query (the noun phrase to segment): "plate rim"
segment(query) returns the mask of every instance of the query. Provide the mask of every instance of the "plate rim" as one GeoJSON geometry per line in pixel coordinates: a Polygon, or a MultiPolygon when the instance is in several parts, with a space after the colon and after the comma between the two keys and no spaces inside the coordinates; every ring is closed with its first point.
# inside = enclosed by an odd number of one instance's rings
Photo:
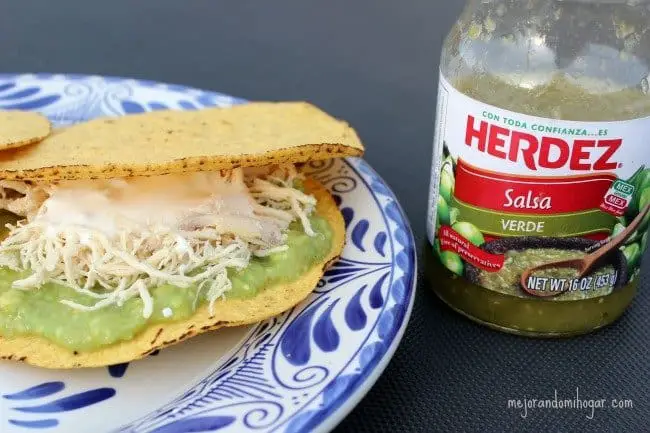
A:
{"type": "MultiPolygon", "coordinates": [[[[355,389],[345,396],[341,396],[336,400],[344,399],[330,416],[320,422],[314,432],[321,433],[329,432],[336,428],[358,405],[377,382],[394,356],[402,340],[407,327],[408,327],[413,310],[418,279],[418,259],[415,246],[415,240],[410,223],[402,206],[394,192],[390,186],[365,159],[357,158],[386,188],[397,207],[401,219],[408,234],[408,241],[411,247],[411,255],[413,267],[411,276],[411,286],[408,292],[408,300],[402,321],[387,349],[371,371],[359,384],[355,389]]],[[[360,177],[372,193],[373,187],[368,184],[362,173],[358,172],[360,177]]],[[[385,210],[381,208],[382,214],[385,215],[385,210]]],[[[343,158],[348,161],[354,158],[343,158]]]]}

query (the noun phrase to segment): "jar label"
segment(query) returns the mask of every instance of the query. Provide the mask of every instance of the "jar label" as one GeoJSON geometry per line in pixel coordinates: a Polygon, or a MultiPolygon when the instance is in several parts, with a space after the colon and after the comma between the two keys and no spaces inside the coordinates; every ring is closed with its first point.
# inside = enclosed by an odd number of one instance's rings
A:
{"type": "Polygon", "coordinates": [[[591,122],[565,121],[520,114],[477,101],[456,90],[441,75],[439,90],[427,227],[428,237],[440,262],[451,271],[468,279],[473,283],[498,292],[525,297],[536,296],[556,300],[574,300],[606,295],[637,278],[642,255],[646,247],[650,205],[650,159],[650,118],[611,122],[591,122]],[[583,269],[604,247],[611,250],[587,269],[583,269]]]}

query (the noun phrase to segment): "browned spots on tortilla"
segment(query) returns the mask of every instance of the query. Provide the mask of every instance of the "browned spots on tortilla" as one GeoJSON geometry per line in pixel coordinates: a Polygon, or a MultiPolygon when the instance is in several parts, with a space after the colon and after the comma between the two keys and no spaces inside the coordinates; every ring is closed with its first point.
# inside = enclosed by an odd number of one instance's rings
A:
{"type": "Polygon", "coordinates": [[[153,349],[148,350],[142,353],[141,354],[142,357],[145,357],[151,354],[157,350],[158,350],[157,348],[153,348],[153,349]]]}
{"type": "Polygon", "coordinates": [[[179,337],[177,341],[182,341],[191,336],[194,335],[194,332],[190,331],[185,333],[184,333],[179,337]]]}
{"type": "Polygon", "coordinates": [[[155,336],[151,342],[152,346],[156,342],[160,335],[163,331],[163,328],[159,328],[155,336]]]}
{"type": "Polygon", "coordinates": [[[337,256],[333,258],[327,262],[323,265],[323,271],[327,271],[330,267],[340,259],[340,255],[337,255],[337,256]]]}

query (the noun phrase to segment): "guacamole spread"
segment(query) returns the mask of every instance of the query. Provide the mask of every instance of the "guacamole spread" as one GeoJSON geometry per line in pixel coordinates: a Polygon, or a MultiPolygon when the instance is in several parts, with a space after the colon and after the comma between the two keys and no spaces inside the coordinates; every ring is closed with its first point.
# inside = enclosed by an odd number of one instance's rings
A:
{"type": "MultiPolygon", "coordinates": [[[[201,306],[206,304],[205,291],[199,291],[196,285],[188,288],[181,288],[167,284],[150,289],[153,300],[153,314],[148,318],[143,317],[143,300],[138,297],[127,300],[121,307],[114,305],[94,311],[79,311],[60,303],[60,299],[69,299],[81,304],[89,304],[94,301],[66,286],[49,283],[36,290],[23,290],[12,288],[12,282],[26,276],[3,267],[0,271],[0,335],[6,337],[21,335],[34,335],[46,338],[59,345],[77,351],[90,351],[122,341],[129,341],[140,331],[152,324],[170,322],[188,318],[201,306]]],[[[322,259],[331,248],[332,231],[327,221],[313,213],[309,219],[315,236],[307,236],[299,222],[293,222],[287,232],[287,249],[262,257],[253,257],[245,269],[239,272],[232,269],[227,272],[233,286],[223,297],[228,298],[246,298],[253,297],[265,288],[274,284],[292,281],[300,277],[315,263],[322,259]]]]}

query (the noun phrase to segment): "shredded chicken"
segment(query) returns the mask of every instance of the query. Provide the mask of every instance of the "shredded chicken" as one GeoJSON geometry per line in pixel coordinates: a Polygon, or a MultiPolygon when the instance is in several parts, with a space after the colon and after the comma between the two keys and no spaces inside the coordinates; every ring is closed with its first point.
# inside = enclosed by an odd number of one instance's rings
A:
{"type": "Polygon", "coordinates": [[[30,218],[34,216],[43,202],[47,199],[48,195],[46,188],[39,186],[34,186],[24,182],[5,180],[0,180],[0,209],[5,209],[17,215],[30,218]]]}
{"type": "MultiPolygon", "coordinates": [[[[82,311],[93,311],[114,305],[121,306],[129,299],[139,297],[143,302],[143,316],[147,318],[153,314],[153,299],[149,290],[163,284],[170,284],[182,288],[197,286],[197,301],[201,294],[208,300],[211,313],[215,302],[232,288],[227,269],[245,269],[253,255],[262,257],[286,250],[286,230],[293,221],[300,221],[306,234],[315,235],[308,218],[315,208],[316,199],[294,187],[300,176],[293,165],[283,165],[270,168],[223,171],[217,174],[235,187],[236,193],[227,196],[216,193],[214,199],[187,211],[178,227],[171,227],[158,223],[144,226],[127,221],[115,221],[120,230],[109,232],[85,225],[72,215],[63,223],[54,224],[48,216],[48,206],[54,206],[48,199],[56,194],[57,186],[5,181],[0,182],[0,207],[25,217],[14,226],[8,224],[9,234],[0,244],[0,265],[18,271],[31,273],[28,277],[15,281],[13,287],[23,290],[34,290],[49,282],[65,285],[90,299],[88,305],[64,299],[60,301],[71,308],[82,311]],[[246,215],[245,209],[253,209],[246,215]]],[[[120,180],[112,180],[110,187],[121,188],[120,180]]]]}

